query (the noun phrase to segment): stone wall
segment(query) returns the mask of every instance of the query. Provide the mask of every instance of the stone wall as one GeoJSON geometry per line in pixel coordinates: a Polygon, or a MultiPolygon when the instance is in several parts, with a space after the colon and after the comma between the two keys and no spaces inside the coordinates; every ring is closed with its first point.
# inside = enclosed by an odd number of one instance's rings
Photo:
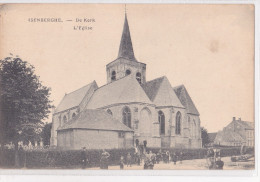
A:
{"type": "Polygon", "coordinates": [[[69,149],[83,149],[81,148],[85,147],[88,149],[110,149],[125,148],[129,148],[133,147],[133,133],[131,132],[108,131],[100,130],[75,129],[74,129],[73,130],[69,130],[59,131],[58,134],[58,147],[69,149]]]}

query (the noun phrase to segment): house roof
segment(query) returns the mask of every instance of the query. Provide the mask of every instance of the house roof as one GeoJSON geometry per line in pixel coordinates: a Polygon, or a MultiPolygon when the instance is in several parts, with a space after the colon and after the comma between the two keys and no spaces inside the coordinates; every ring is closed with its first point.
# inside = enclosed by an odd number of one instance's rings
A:
{"type": "Polygon", "coordinates": [[[177,86],[173,88],[173,89],[181,102],[184,107],[186,108],[188,114],[189,113],[196,115],[200,115],[192,100],[187,91],[184,85],[179,85],[181,86],[177,86]]]}
{"type": "Polygon", "coordinates": [[[93,82],[87,85],[68,94],[65,94],[65,95],[57,107],[55,111],[55,113],[57,113],[74,107],[79,106],[79,105],[82,101],[85,96],[92,85],[97,85],[95,81],[93,81],[93,82]]]}
{"type": "Polygon", "coordinates": [[[134,54],[131,38],[130,33],[128,22],[126,14],[125,13],[125,18],[123,30],[121,40],[119,49],[118,58],[122,57],[125,58],[130,59],[128,60],[136,61],[134,54]]]}
{"type": "Polygon", "coordinates": [[[215,142],[244,142],[244,138],[238,133],[230,130],[222,130],[224,131],[219,131],[217,134],[216,139],[215,137],[215,142]]]}
{"type": "Polygon", "coordinates": [[[243,121],[241,120],[237,120],[235,121],[242,125],[247,129],[253,129],[254,127],[254,123],[253,122],[243,121]]]}
{"type": "Polygon", "coordinates": [[[58,131],[62,130],[73,129],[87,129],[102,130],[121,131],[127,131],[131,132],[134,131],[122,123],[115,119],[109,114],[103,110],[83,110],[82,112],[77,115],[74,119],[72,119],[67,123],[63,126],[58,128],[58,131]]]}
{"type": "Polygon", "coordinates": [[[112,82],[103,86],[99,88],[95,91],[86,108],[89,109],[96,109],[115,104],[128,103],[138,102],[141,103],[153,104],[147,96],[142,88],[136,79],[134,74],[131,74],[127,76],[112,82]]]}
{"type": "Polygon", "coordinates": [[[216,137],[217,133],[216,132],[214,133],[208,133],[209,140],[212,144],[213,143],[216,137]]]}

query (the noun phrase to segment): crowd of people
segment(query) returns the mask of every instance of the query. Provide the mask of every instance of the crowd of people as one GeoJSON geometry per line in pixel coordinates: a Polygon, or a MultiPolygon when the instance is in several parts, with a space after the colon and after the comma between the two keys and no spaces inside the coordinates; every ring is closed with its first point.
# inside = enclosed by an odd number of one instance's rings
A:
{"type": "MultiPolygon", "coordinates": [[[[143,169],[153,169],[154,165],[161,163],[159,162],[168,163],[173,162],[174,166],[178,160],[181,164],[182,162],[183,156],[183,152],[179,152],[178,154],[175,152],[172,154],[167,150],[164,151],[160,150],[156,153],[155,153],[151,151],[145,151],[148,149],[144,149],[137,147],[136,146],[134,154],[129,152],[128,152],[126,156],[121,156],[118,163],[120,167],[120,169],[124,169],[125,166],[130,167],[133,165],[131,164],[139,165],[137,166],[143,165],[143,169]]],[[[110,154],[105,150],[103,150],[103,151],[100,158],[100,168],[103,169],[108,169],[110,154]]],[[[82,150],[81,155],[82,168],[84,169],[88,167],[89,167],[89,160],[87,156],[86,150],[85,146],[82,150]]]]}
{"type": "MultiPolygon", "coordinates": [[[[171,161],[175,165],[176,165],[178,161],[180,165],[181,164],[183,159],[184,153],[181,151],[177,153],[177,152],[170,153],[168,150],[162,151],[161,149],[156,153],[147,150],[146,148],[144,149],[137,147],[136,146],[134,154],[129,152],[128,152],[126,156],[121,156],[119,160],[118,164],[120,167],[120,169],[124,169],[124,166],[130,167],[133,165],[131,164],[139,165],[143,164],[143,169],[153,169],[155,165],[161,163],[161,162],[166,163],[170,163],[171,161]]],[[[224,163],[221,159],[220,149],[213,149],[212,147],[208,149],[206,158],[209,170],[210,169],[223,169],[224,163]]],[[[108,169],[110,154],[105,150],[103,150],[103,151],[100,158],[100,168],[103,169],[108,169]]],[[[85,169],[89,164],[89,160],[87,157],[86,152],[86,148],[83,148],[81,155],[82,163],[82,168],[85,169]]]]}

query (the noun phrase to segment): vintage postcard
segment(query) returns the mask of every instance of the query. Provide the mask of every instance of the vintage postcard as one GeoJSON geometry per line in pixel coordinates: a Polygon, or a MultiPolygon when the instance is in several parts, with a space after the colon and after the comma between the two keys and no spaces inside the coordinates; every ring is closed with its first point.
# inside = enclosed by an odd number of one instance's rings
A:
{"type": "Polygon", "coordinates": [[[64,169],[95,170],[255,170],[255,84],[255,4],[1,4],[0,9],[0,145],[0,170],[13,169],[29,169],[60,170],[64,169]]]}

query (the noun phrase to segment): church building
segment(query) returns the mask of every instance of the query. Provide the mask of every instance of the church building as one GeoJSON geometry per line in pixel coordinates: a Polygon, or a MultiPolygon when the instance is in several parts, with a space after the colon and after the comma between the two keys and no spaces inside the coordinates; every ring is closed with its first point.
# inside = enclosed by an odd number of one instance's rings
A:
{"type": "Polygon", "coordinates": [[[127,148],[134,147],[134,142],[137,138],[141,144],[146,139],[148,147],[171,148],[202,148],[200,125],[200,115],[193,102],[184,85],[173,87],[172,86],[166,76],[147,81],[146,74],[146,64],[139,61],[135,57],[131,39],[127,16],[125,15],[124,25],[118,55],[116,59],[106,65],[107,80],[107,84],[100,86],[94,81],[83,87],[70,93],[65,95],[53,114],[51,138],[51,145],[68,149],[78,149],[85,147],[90,149],[127,148]]]}

